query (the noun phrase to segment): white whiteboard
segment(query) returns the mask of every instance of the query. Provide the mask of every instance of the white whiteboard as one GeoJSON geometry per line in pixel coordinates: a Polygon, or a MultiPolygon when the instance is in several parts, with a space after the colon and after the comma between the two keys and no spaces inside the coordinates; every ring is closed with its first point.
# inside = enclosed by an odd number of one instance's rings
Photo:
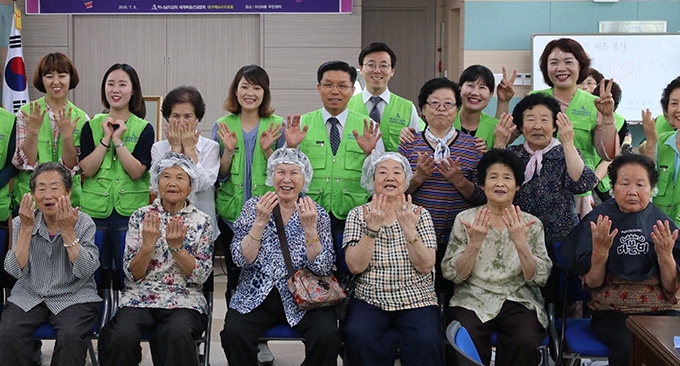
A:
{"type": "Polygon", "coordinates": [[[532,86],[534,91],[548,88],[544,81],[539,65],[539,58],[545,47],[552,40],[562,38],[572,38],[582,45],[591,59],[591,66],[599,71],[607,78],[613,78],[622,88],[622,99],[616,111],[629,121],[640,121],[642,108],[650,108],[655,115],[661,114],[660,100],[662,91],[669,82],[680,75],[680,33],[638,34],[625,33],[623,34],[532,34],[532,86]]]}

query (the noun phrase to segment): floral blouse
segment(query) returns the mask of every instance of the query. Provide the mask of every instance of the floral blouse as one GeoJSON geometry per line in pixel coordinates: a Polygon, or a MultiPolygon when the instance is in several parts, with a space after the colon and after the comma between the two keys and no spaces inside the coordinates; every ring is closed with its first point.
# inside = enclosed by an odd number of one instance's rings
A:
{"type": "Polygon", "coordinates": [[[125,285],[121,299],[121,306],[144,308],[158,308],[165,309],[186,308],[196,310],[202,313],[207,313],[207,302],[202,292],[202,285],[208,278],[213,268],[213,230],[210,219],[206,214],[200,211],[189,201],[185,208],[172,215],[162,207],[159,197],[151,205],[143,207],[135,211],[130,218],[123,261],[123,268],[126,276],[125,285]],[[135,281],[130,268],[131,261],[141,248],[142,242],[143,219],[145,214],[152,211],[157,212],[160,218],[160,235],[153,253],[145,276],[139,280],[135,281]],[[183,245],[185,250],[195,258],[196,265],[190,276],[185,276],[169,251],[169,247],[165,238],[166,226],[171,218],[182,217],[184,224],[189,226],[183,245]]]}
{"type": "MultiPolygon", "coordinates": [[[[274,219],[272,215],[262,234],[260,247],[257,257],[252,263],[248,264],[243,256],[241,242],[249,232],[255,221],[256,215],[255,206],[261,197],[254,197],[246,201],[239,217],[234,223],[234,235],[231,245],[231,252],[233,260],[241,269],[240,279],[235,293],[231,299],[229,307],[243,314],[247,314],[263,302],[275,285],[280,294],[287,320],[290,326],[295,326],[305,314],[296,304],[287,285],[288,274],[281,249],[274,219]]],[[[317,229],[322,248],[312,263],[307,260],[306,249],[306,242],[303,228],[296,210],[284,226],[291,256],[293,270],[307,268],[319,275],[327,275],[331,273],[336,258],[333,246],[330,227],[330,219],[327,212],[320,205],[315,204],[318,212],[317,229]]]]}
{"type": "MultiPolygon", "coordinates": [[[[456,269],[456,261],[466,248],[468,239],[466,230],[462,222],[472,223],[480,206],[462,212],[456,217],[447,250],[441,265],[444,278],[450,279],[456,284],[454,295],[450,301],[450,307],[458,306],[473,311],[483,323],[497,317],[505,300],[516,302],[537,313],[537,319],[546,328],[548,324],[547,314],[544,309],[540,287],[545,285],[552,267],[552,263],[548,256],[544,240],[543,227],[538,221],[529,228],[528,239],[530,249],[536,260],[536,268],[533,278],[527,281],[522,272],[518,254],[507,230],[497,231],[494,227],[490,228],[477,256],[475,264],[468,278],[461,278],[456,269]]],[[[530,221],[538,218],[522,211],[522,219],[530,221]]]]}

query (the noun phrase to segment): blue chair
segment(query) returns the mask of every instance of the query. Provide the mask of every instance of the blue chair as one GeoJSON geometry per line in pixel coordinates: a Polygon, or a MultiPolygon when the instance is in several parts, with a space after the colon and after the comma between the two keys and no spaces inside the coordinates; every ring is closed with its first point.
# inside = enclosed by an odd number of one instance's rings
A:
{"type": "Polygon", "coordinates": [[[455,351],[457,364],[459,366],[483,366],[480,356],[468,332],[459,322],[454,320],[446,327],[446,338],[455,351]]]}
{"type": "Polygon", "coordinates": [[[572,273],[566,262],[559,252],[561,243],[557,242],[551,245],[554,251],[555,265],[558,271],[558,298],[562,299],[562,311],[561,318],[557,319],[554,313],[555,306],[550,306],[551,312],[548,317],[550,321],[549,328],[550,334],[558,339],[557,358],[558,365],[562,364],[563,360],[597,359],[606,360],[608,356],[608,347],[595,338],[590,327],[591,318],[567,318],[565,314],[567,301],[584,301],[584,305],[590,298],[589,293],[582,290],[580,279],[572,273]]]}

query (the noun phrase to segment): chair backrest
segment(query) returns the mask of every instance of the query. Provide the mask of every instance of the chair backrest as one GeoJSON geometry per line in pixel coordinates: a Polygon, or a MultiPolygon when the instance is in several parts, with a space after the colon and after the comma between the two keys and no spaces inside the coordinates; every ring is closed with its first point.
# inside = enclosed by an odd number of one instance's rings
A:
{"type": "Polygon", "coordinates": [[[460,366],[483,366],[481,359],[471,338],[467,331],[459,322],[454,320],[448,326],[446,330],[446,336],[449,343],[454,349],[456,353],[457,363],[460,366]]]}
{"type": "Polygon", "coordinates": [[[563,299],[567,301],[571,301],[590,300],[590,293],[582,289],[581,280],[571,272],[569,265],[561,255],[559,250],[562,244],[561,242],[554,242],[553,244],[554,258],[558,266],[564,270],[558,271],[559,289],[558,295],[560,299],[563,299]]]}

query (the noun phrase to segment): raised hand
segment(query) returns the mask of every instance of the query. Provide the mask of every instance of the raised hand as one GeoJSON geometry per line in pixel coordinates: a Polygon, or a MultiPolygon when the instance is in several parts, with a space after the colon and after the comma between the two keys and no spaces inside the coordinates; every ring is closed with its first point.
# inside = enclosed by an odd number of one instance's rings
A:
{"type": "Polygon", "coordinates": [[[399,139],[400,143],[412,143],[415,139],[415,129],[411,127],[404,127],[400,132],[399,139]]]}
{"type": "Polygon", "coordinates": [[[25,193],[22,198],[18,214],[19,214],[21,227],[26,227],[33,228],[35,221],[35,203],[31,194],[29,193],[25,193]]]}
{"type": "Polygon", "coordinates": [[[148,247],[155,247],[156,244],[160,235],[160,219],[158,213],[155,211],[150,211],[145,213],[142,224],[142,245],[148,247]]]}
{"type": "Polygon", "coordinates": [[[185,155],[191,156],[195,151],[200,135],[200,133],[197,129],[198,120],[192,120],[194,121],[184,123],[180,123],[182,151],[185,155]]]}
{"type": "Polygon", "coordinates": [[[478,137],[474,137],[475,141],[475,149],[482,153],[486,153],[488,149],[487,150],[487,145],[483,138],[478,137]]]}
{"type": "Polygon", "coordinates": [[[647,140],[648,141],[652,141],[654,142],[658,141],[658,134],[656,128],[656,122],[652,115],[651,109],[646,109],[641,112],[642,117],[642,121],[643,131],[647,140]]]}
{"type": "Polygon", "coordinates": [[[371,120],[364,119],[364,126],[363,135],[360,136],[357,130],[353,130],[352,132],[359,146],[364,152],[367,156],[372,152],[382,135],[380,131],[379,125],[371,122],[371,120]]]}
{"type": "Polygon", "coordinates": [[[592,245],[593,253],[604,257],[608,257],[609,251],[613,243],[614,238],[618,232],[618,228],[610,232],[611,225],[612,223],[607,216],[598,215],[596,222],[591,222],[592,240],[592,245]]]}
{"type": "Polygon", "coordinates": [[[611,92],[614,80],[612,79],[607,80],[603,79],[599,84],[599,96],[594,103],[598,111],[604,116],[611,116],[614,111],[614,107],[615,103],[611,92]]]}
{"type": "Polygon", "coordinates": [[[75,118],[75,120],[72,119],[72,115],[73,113],[72,108],[68,108],[67,112],[65,107],[61,107],[56,110],[55,116],[58,129],[61,136],[68,137],[72,137],[75,129],[80,119],[80,117],[75,118]]]}
{"type": "Polygon", "coordinates": [[[381,227],[387,224],[387,216],[388,204],[387,199],[384,195],[380,194],[374,194],[371,202],[368,204],[370,209],[367,209],[366,205],[362,206],[363,213],[367,228],[372,231],[379,231],[381,227]]]}
{"type": "Polygon", "coordinates": [[[108,116],[107,116],[101,124],[102,129],[103,133],[105,139],[109,139],[110,140],[113,134],[113,129],[112,125],[114,121],[112,117],[108,116]]]}
{"type": "Polygon", "coordinates": [[[559,133],[559,139],[562,145],[567,146],[574,146],[574,137],[575,135],[572,122],[571,122],[566,114],[560,111],[557,115],[557,121],[556,121],[559,133]]]}
{"type": "Polygon", "coordinates": [[[267,151],[271,149],[273,144],[280,138],[282,129],[282,124],[276,124],[276,125],[272,123],[267,130],[263,131],[260,137],[260,144],[263,151],[267,151]]]}
{"type": "Polygon", "coordinates": [[[168,122],[168,128],[166,131],[166,137],[168,140],[168,142],[171,146],[171,150],[175,152],[182,152],[182,134],[179,121],[173,119],[168,122]]]}
{"type": "Polygon", "coordinates": [[[483,207],[478,210],[472,223],[470,223],[463,221],[462,222],[466,229],[468,238],[468,245],[472,245],[477,247],[481,246],[487,235],[490,225],[492,217],[489,208],[483,207]]]}
{"type": "Polygon", "coordinates": [[[432,176],[432,174],[436,168],[436,163],[433,156],[426,153],[417,152],[418,157],[417,159],[415,175],[419,176],[421,179],[425,180],[432,176]]]}
{"type": "Polygon", "coordinates": [[[401,207],[395,209],[396,220],[404,233],[405,237],[409,242],[415,239],[417,235],[417,227],[422,209],[422,207],[418,207],[414,212],[413,207],[412,198],[410,194],[409,194],[406,200],[402,194],[401,201],[401,207]]]}
{"type": "Polygon", "coordinates": [[[537,220],[526,221],[521,216],[521,211],[519,206],[513,206],[515,207],[505,209],[502,218],[508,231],[509,236],[516,246],[528,243],[528,234],[531,226],[535,224],[537,220]]]}
{"type": "Polygon", "coordinates": [[[37,133],[42,125],[45,115],[47,112],[46,110],[42,110],[40,103],[36,101],[30,103],[29,108],[30,112],[26,113],[24,110],[20,110],[24,119],[27,128],[29,132],[37,133]]]}
{"type": "Polygon", "coordinates": [[[231,131],[226,123],[218,123],[218,128],[217,133],[224,147],[224,151],[229,153],[233,153],[236,147],[237,143],[237,137],[235,132],[231,131]]]}
{"type": "Polygon", "coordinates": [[[296,208],[299,213],[300,222],[304,230],[306,235],[311,236],[317,235],[317,224],[318,214],[316,205],[314,201],[308,196],[300,197],[296,204],[296,208]]]}
{"type": "Polygon", "coordinates": [[[75,208],[72,208],[69,196],[60,196],[57,201],[57,225],[60,231],[63,232],[67,230],[73,233],[75,232],[75,226],[78,219],[78,215],[79,207],[75,208]]]}
{"type": "Polygon", "coordinates": [[[501,102],[509,102],[515,94],[514,89],[514,84],[517,74],[517,70],[513,70],[512,75],[508,76],[506,68],[503,65],[502,70],[503,78],[496,88],[498,100],[501,102]]]}
{"type": "Polygon", "coordinates": [[[436,169],[447,181],[455,186],[460,183],[461,179],[464,179],[463,171],[462,171],[459,159],[454,160],[449,156],[444,160],[442,160],[436,169]]]}
{"type": "Polygon", "coordinates": [[[653,229],[651,236],[655,246],[655,251],[660,258],[663,255],[672,256],[674,246],[679,234],[678,229],[676,229],[671,232],[669,220],[662,221],[657,219],[655,226],[654,224],[653,229]]]}
{"type": "Polygon", "coordinates": [[[503,113],[500,118],[498,123],[495,128],[494,133],[494,147],[499,148],[505,148],[509,144],[511,136],[517,128],[514,122],[511,114],[507,113],[503,113]]]}
{"type": "Polygon", "coordinates": [[[121,120],[120,120],[115,121],[110,123],[112,127],[117,125],[118,127],[113,130],[113,133],[111,137],[114,142],[118,143],[122,142],[122,137],[125,133],[127,131],[127,127],[125,121],[121,120]]]}
{"type": "Polygon", "coordinates": [[[278,197],[275,192],[270,191],[264,194],[258,201],[256,205],[256,217],[255,222],[260,224],[264,226],[268,223],[272,213],[273,208],[278,204],[278,197]]]}
{"type": "Polygon", "coordinates": [[[182,218],[177,217],[170,219],[166,227],[166,234],[165,238],[168,244],[169,248],[174,250],[178,249],[182,247],[188,230],[188,225],[184,225],[182,218]]]}
{"type": "Polygon", "coordinates": [[[286,146],[290,148],[297,148],[299,144],[303,141],[309,128],[308,124],[301,129],[300,115],[295,115],[293,116],[289,115],[286,117],[285,134],[286,146]]]}

